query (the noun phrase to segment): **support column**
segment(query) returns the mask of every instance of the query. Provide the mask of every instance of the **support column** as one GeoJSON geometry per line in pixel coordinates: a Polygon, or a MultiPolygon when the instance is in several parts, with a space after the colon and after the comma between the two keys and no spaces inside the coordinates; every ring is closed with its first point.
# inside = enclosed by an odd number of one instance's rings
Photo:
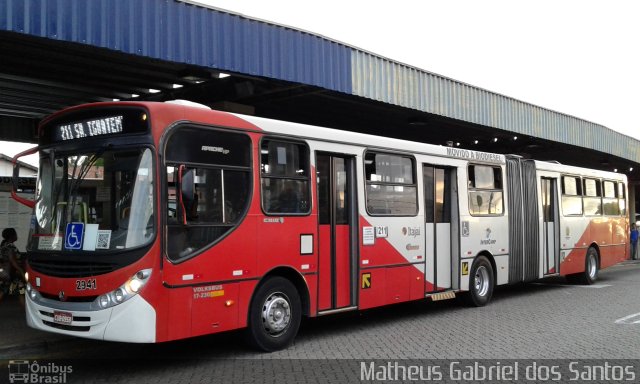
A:
{"type": "MultiPolygon", "coordinates": [[[[640,182],[636,181],[629,181],[629,188],[628,195],[629,206],[628,211],[630,219],[630,226],[637,221],[635,217],[636,211],[637,213],[640,208],[636,203],[636,196],[640,197],[637,192],[640,188],[640,182]]],[[[636,249],[636,256],[638,252],[640,250],[636,249]]],[[[629,255],[631,256],[631,252],[629,255]]]]}
{"type": "Polygon", "coordinates": [[[628,212],[630,220],[630,224],[636,221],[635,217],[635,213],[638,212],[637,209],[640,208],[636,206],[636,196],[639,196],[636,192],[640,186],[640,182],[636,181],[629,181],[628,194],[629,194],[628,198],[629,204],[628,212]]]}

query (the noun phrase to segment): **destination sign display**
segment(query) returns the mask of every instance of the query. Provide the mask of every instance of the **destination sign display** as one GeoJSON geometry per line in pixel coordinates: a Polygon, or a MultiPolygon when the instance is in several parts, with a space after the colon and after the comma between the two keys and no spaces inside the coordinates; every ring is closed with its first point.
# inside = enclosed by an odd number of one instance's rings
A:
{"type": "Polygon", "coordinates": [[[139,133],[148,132],[149,122],[148,112],[137,108],[101,108],[99,109],[89,109],[69,114],[64,116],[49,123],[44,127],[43,132],[45,132],[43,144],[50,142],[68,142],[98,137],[106,137],[134,133],[139,133]]]}
{"type": "Polygon", "coordinates": [[[85,121],[70,123],[57,126],[57,134],[62,141],[84,138],[102,135],[109,135],[123,132],[123,122],[124,116],[120,115],[115,116],[106,117],[85,121]]]}

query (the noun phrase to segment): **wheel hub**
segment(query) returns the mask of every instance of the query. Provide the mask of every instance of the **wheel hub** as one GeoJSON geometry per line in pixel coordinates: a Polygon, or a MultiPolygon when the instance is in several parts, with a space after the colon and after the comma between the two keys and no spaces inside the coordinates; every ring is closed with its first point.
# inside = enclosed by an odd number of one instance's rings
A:
{"type": "Polygon", "coordinates": [[[476,271],[474,278],[475,285],[475,289],[479,297],[480,296],[485,296],[489,289],[489,274],[485,266],[480,266],[476,271]]]}
{"type": "Polygon", "coordinates": [[[262,317],[264,328],[270,335],[277,336],[283,333],[288,327],[291,321],[291,308],[287,297],[281,293],[274,293],[267,298],[263,306],[262,317]]]}
{"type": "Polygon", "coordinates": [[[592,279],[595,277],[597,268],[597,264],[595,256],[593,253],[589,253],[588,264],[588,271],[589,275],[592,279]]]}

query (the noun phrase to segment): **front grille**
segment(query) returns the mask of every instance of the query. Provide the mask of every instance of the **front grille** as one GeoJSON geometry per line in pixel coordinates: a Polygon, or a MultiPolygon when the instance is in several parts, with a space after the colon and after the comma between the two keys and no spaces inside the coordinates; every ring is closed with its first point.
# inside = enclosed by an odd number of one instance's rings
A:
{"type": "MultiPolygon", "coordinates": [[[[91,327],[89,326],[78,325],[62,324],[56,323],[52,321],[42,319],[43,324],[58,329],[70,331],[83,332],[88,332],[91,327]]],[[[75,322],[90,322],[91,318],[87,316],[73,316],[72,319],[75,322]]],[[[38,310],[41,316],[53,320],[54,318],[54,313],[42,310],[38,310]]]]}
{"type": "Polygon", "coordinates": [[[44,320],[42,320],[44,324],[50,327],[51,327],[63,330],[72,331],[83,332],[87,332],[90,330],[90,326],[78,326],[59,324],[52,322],[44,320]]]}
{"type": "Polygon", "coordinates": [[[62,277],[77,277],[94,276],[108,273],[113,271],[119,266],[115,263],[97,262],[83,262],[69,261],[47,260],[37,260],[29,259],[29,264],[33,270],[49,276],[62,277]]]}
{"type": "MultiPolygon", "coordinates": [[[[73,316],[73,321],[83,321],[87,322],[90,321],[90,317],[86,316],[73,316]]],[[[41,315],[52,318],[54,317],[54,314],[49,312],[44,311],[40,310],[42,311],[39,311],[41,315]]]]}
{"type": "MultiPolygon", "coordinates": [[[[95,295],[97,296],[65,296],[65,298],[62,302],[92,302],[99,296],[95,295]]],[[[42,297],[50,300],[61,301],[58,295],[44,293],[40,292],[40,294],[42,297]]]]}

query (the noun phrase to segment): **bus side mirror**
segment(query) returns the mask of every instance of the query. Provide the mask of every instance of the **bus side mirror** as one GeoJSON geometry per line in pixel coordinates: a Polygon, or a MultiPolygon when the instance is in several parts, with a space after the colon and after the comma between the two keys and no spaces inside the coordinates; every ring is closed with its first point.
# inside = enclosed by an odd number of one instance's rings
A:
{"type": "Polygon", "coordinates": [[[188,169],[183,165],[180,165],[178,173],[178,179],[180,191],[178,198],[181,211],[182,223],[187,225],[187,213],[192,207],[195,197],[195,169],[188,169]]]}
{"type": "Polygon", "coordinates": [[[20,153],[15,156],[12,160],[13,167],[12,188],[11,195],[13,199],[22,204],[29,207],[29,208],[33,208],[36,204],[35,200],[28,199],[17,195],[18,188],[20,179],[20,168],[21,162],[19,162],[19,158],[33,154],[38,153],[38,147],[35,147],[20,153]]]}

